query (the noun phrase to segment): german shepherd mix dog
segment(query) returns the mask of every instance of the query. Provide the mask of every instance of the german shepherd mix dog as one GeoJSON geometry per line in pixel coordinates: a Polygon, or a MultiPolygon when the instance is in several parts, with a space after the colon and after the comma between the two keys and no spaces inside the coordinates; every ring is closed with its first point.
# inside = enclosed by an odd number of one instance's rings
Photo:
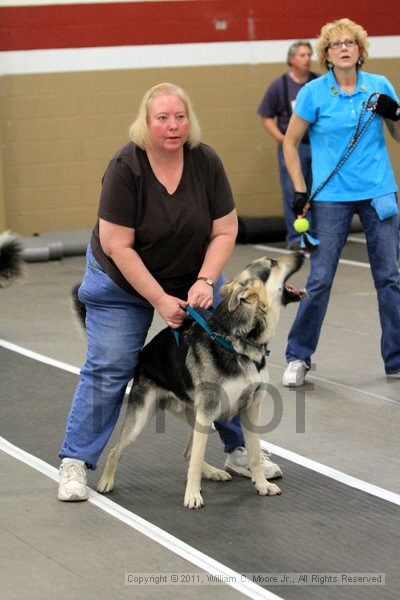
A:
{"type": "Polygon", "coordinates": [[[23,274],[22,259],[22,247],[20,243],[14,235],[7,231],[0,234],[0,288],[10,285],[23,274]]]}
{"type": "Polygon", "coordinates": [[[274,335],[282,306],[306,297],[306,292],[286,283],[289,277],[300,269],[304,259],[303,253],[295,253],[275,259],[261,258],[251,263],[231,281],[224,285],[221,291],[223,298],[207,322],[211,334],[195,321],[189,321],[181,328],[179,347],[171,329],[163,329],[141,352],[119,441],[110,453],[97,487],[99,492],[106,493],[113,489],[115,471],[122,452],[138,436],[154,414],[157,407],[171,411],[174,415],[189,422],[193,430],[184,454],[189,463],[184,504],[187,508],[200,508],[204,505],[201,493],[201,478],[223,481],[231,479],[231,475],[204,462],[204,458],[208,432],[214,420],[231,418],[240,413],[253,484],[261,496],[281,494],[279,487],[266,479],[260,464],[260,445],[259,436],[261,400],[265,393],[268,376],[266,356],[267,348],[274,335]]]}

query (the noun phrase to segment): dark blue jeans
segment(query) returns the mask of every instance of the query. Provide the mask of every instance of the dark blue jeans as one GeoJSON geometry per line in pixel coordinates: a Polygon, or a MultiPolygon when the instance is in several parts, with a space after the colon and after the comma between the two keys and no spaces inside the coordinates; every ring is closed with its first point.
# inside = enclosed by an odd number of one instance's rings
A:
{"type": "MultiPolygon", "coordinates": [[[[278,158],[280,179],[282,191],[285,223],[287,232],[286,237],[287,244],[292,244],[300,240],[299,234],[294,230],[293,225],[295,218],[291,206],[293,199],[294,189],[293,184],[285,164],[282,147],[280,144],[278,147],[278,158]]],[[[301,143],[298,147],[302,170],[308,192],[311,193],[312,181],[311,154],[310,145],[301,143]]]]}
{"type": "MultiPolygon", "coordinates": [[[[145,299],[136,297],[126,292],[113,282],[96,261],[89,246],[87,253],[87,267],[79,293],[80,300],[85,303],[87,309],[86,326],[88,349],[85,363],[81,370],[78,384],[67,421],[66,432],[59,456],[84,460],[92,469],[96,468],[98,459],[113,431],[117,421],[127,385],[133,377],[140,350],[143,346],[153,318],[154,309],[145,299]]],[[[238,418],[231,422],[222,422],[217,426],[221,438],[228,451],[244,444],[243,435],[238,418]]],[[[221,300],[218,291],[226,279],[222,275],[216,283],[214,300],[216,304],[221,300]]]]}
{"type": "Polygon", "coordinates": [[[365,233],[370,264],[378,299],[380,321],[382,333],[381,340],[381,351],[386,373],[394,373],[400,370],[400,277],[398,265],[399,249],[399,228],[397,215],[380,222],[369,200],[350,202],[313,202],[312,210],[313,235],[320,240],[320,245],[310,255],[311,269],[307,284],[308,298],[301,302],[294,322],[289,334],[286,356],[288,362],[299,359],[310,365],[311,356],[315,352],[318,342],[321,328],[326,312],[333,282],[341,252],[349,233],[353,214],[358,213],[365,233]]]}

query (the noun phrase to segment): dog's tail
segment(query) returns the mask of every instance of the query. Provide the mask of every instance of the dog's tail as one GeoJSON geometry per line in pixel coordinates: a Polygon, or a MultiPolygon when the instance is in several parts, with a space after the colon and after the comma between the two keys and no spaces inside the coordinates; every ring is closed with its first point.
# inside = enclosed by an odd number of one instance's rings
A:
{"type": "Polygon", "coordinates": [[[72,303],[73,309],[80,322],[85,330],[86,308],[85,304],[79,299],[78,292],[81,284],[76,284],[73,288],[71,292],[72,303]]]}
{"type": "Polygon", "coordinates": [[[22,245],[18,239],[8,231],[1,233],[0,236],[0,287],[5,287],[23,275],[22,245]]]}

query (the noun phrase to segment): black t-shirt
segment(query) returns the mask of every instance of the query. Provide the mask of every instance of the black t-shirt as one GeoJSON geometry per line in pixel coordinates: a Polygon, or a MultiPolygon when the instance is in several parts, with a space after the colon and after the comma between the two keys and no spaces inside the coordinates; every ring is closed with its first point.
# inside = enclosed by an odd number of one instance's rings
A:
{"type": "MultiPolygon", "coordinates": [[[[175,192],[171,195],[155,176],[145,152],[130,142],[117,152],[109,164],[103,177],[98,218],[135,229],[134,247],[147,268],[167,293],[186,299],[188,290],[196,279],[205,256],[213,221],[226,215],[234,209],[231,189],[221,161],[213,149],[203,143],[192,149],[184,146],[184,165],[181,180],[175,192]]],[[[99,238],[99,224],[97,220],[91,239],[92,250],[96,259],[109,276],[123,289],[133,294],[139,295],[123,276],[115,264],[102,250],[99,238]]]]}

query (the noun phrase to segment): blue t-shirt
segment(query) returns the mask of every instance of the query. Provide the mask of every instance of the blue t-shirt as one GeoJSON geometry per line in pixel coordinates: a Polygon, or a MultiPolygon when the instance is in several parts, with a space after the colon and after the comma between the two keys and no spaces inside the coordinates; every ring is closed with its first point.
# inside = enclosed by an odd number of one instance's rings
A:
{"type": "MultiPolygon", "coordinates": [[[[348,148],[361,112],[363,104],[375,92],[387,94],[398,101],[394,88],[386,77],[359,71],[357,85],[354,93],[349,94],[341,90],[335,79],[333,71],[329,71],[327,74],[306,84],[299,92],[294,110],[295,114],[310,123],[309,130],[312,154],[313,191],[331,173],[348,148]]],[[[321,201],[345,201],[364,200],[377,197],[397,191],[397,186],[389,158],[384,135],[384,125],[383,118],[376,114],[349,157],[339,170],[319,193],[315,199],[321,201]]],[[[366,110],[361,126],[366,122],[372,111],[366,110]]]]}

